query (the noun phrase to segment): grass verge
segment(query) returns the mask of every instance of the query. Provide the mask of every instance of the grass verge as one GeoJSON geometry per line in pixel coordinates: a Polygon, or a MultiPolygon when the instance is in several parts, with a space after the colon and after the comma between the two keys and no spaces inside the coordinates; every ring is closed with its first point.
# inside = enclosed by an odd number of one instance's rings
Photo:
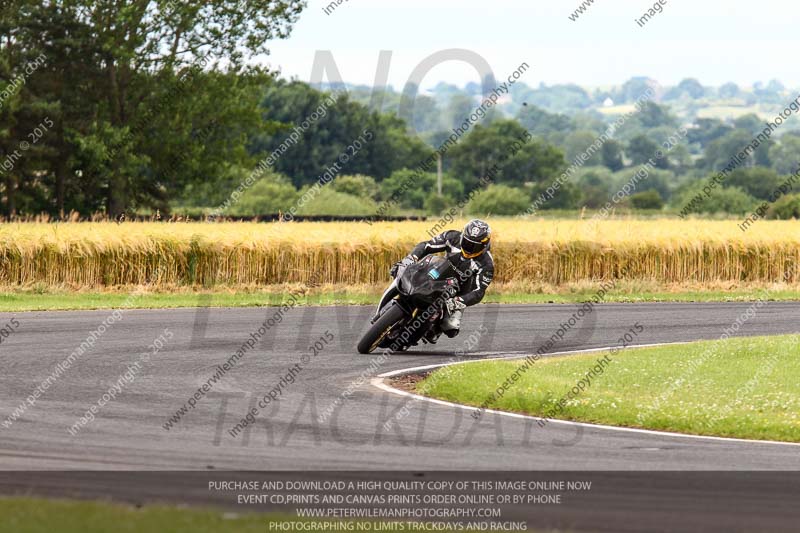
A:
{"type": "MultiPolygon", "coordinates": [[[[111,503],[86,501],[54,500],[34,498],[15,498],[0,498],[0,533],[106,533],[110,532],[127,533],[146,533],[157,532],[180,533],[262,533],[292,531],[270,526],[275,522],[302,522],[312,527],[309,531],[325,531],[324,523],[285,515],[248,513],[244,514],[211,510],[155,506],[136,507],[111,503]]],[[[376,522],[359,522],[363,527],[352,529],[362,531],[402,531],[405,529],[382,526],[376,522]]],[[[337,518],[328,522],[340,522],[337,518]]]]}
{"type": "Polygon", "coordinates": [[[105,533],[112,531],[123,533],[147,533],[159,531],[174,533],[260,533],[273,530],[268,529],[269,520],[279,520],[286,517],[263,515],[226,513],[219,511],[175,508],[164,506],[147,506],[140,508],[125,505],[95,502],[22,498],[1,498],[0,503],[0,531],[19,533],[105,533]]]}
{"type": "MultiPolygon", "coordinates": [[[[629,349],[612,355],[601,353],[539,359],[489,407],[538,416],[619,426],[738,438],[800,442],[800,334],[783,336],[739,338],[651,348],[629,349]],[[598,360],[607,355],[609,362],[596,371],[598,360]],[[587,376],[595,368],[594,377],[587,376]]],[[[439,370],[417,385],[416,389],[428,396],[469,405],[480,406],[520,367],[520,361],[488,361],[454,366],[439,370]]]]}
{"type": "MultiPolygon", "coordinates": [[[[304,293],[299,305],[374,305],[386,287],[369,285],[327,285],[312,289],[305,289],[298,283],[272,286],[202,289],[180,287],[155,291],[132,287],[118,287],[112,290],[73,289],[41,286],[0,288],[0,312],[108,309],[124,307],[151,309],[156,308],[202,307],[254,307],[280,304],[286,294],[300,290],[304,293]]],[[[759,299],[788,301],[800,300],[800,286],[732,286],[714,285],[703,287],[677,285],[665,286],[627,282],[620,282],[604,299],[608,302],[670,302],[753,301],[759,299]]],[[[597,284],[582,283],[557,286],[509,284],[492,286],[483,303],[522,304],[547,303],[578,303],[590,300],[597,290],[597,284]]]]}

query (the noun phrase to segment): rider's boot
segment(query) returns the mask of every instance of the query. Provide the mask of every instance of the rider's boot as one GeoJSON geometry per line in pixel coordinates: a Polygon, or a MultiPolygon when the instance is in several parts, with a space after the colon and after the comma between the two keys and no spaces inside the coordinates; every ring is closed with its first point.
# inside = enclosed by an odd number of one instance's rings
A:
{"type": "Polygon", "coordinates": [[[423,337],[424,341],[429,344],[436,344],[436,343],[442,332],[439,328],[432,328],[427,331],[423,337]]]}
{"type": "Polygon", "coordinates": [[[463,310],[457,310],[445,316],[441,323],[441,329],[448,338],[453,338],[458,335],[463,314],[463,310]]]}

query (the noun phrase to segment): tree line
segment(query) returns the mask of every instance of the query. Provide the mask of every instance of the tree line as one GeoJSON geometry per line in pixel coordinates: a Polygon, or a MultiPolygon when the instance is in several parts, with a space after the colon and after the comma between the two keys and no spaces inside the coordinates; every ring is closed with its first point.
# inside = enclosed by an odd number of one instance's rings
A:
{"type": "MultiPolygon", "coordinates": [[[[511,105],[489,114],[442,158],[444,177],[440,195],[435,173],[426,173],[407,188],[409,174],[431,155],[474,108],[479,84],[460,92],[443,83],[434,90],[449,102],[445,116],[429,96],[419,95],[412,110],[369,109],[364,87],[331,94],[254,65],[250,58],[266,52],[270,41],[288,37],[304,6],[289,0],[215,0],[210,2],[79,0],[8,0],[0,6],[0,206],[5,217],[43,213],[62,218],[71,213],[117,217],[124,213],[214,212],[222,205],[230,215],[262,215],[286,210],[313,185],[365,130],[372,134],[302,214],[371,214],[379,202],[398,197],[397,211],[440,213],[459,202],[481,179],[487,168],[498,168],[492,184],[466,207],[476,212],[509,215],[524,213],[538,196],[606,130],[616,117],[586,108],[586,92],[572,86],[531,89],[520,83],[511,105]],[[533,136],[514,154],[505,149],[518,139],[533,136]],[[571,97],[581,102],[568,112],[552,111],[553,106],[567,108],[571,97]],[[251,184],[254,169],[266,170],[251,184]],[[242,190],[233,203],[231,192],[242,190]]],[[[689,79],[645,104],[601,145],[543,209],[599,208],[649,160],[678,126],[687,128],[686,140],[663,157],[622,207],[649,209],[680,206],[709,174],[721,168],[762,129],[764,121],[752,112],[733,120],[675,114],[674,103],[707,96],[710,90],[689,79]]],[[[800,165],[800,137],[788,128],[761,145],[726,182],[722,192],[696,209],[702,212],[745,212],[800,165]]],[[[629,102],[650,87],[648,80],[638,78],[589,100],[610,98],[629,102]]],[[[754,90],[764,99],[784,90],[777,82],[754,90]]],[[[737,87],[724,86],[715,92],[733,98],[742,95],[737,87]]],[[[386,103],[396,96],[387,88],[386,103]]]]}
{"type": "Polygon", "coordinates": [[[266,52],[269,41],[287,37],[304,3],[278,0],[214,0],[210,1],[138,0],[123,2],[108,0],[7,0],[0,5],[0,160],[10,162],[2,167],[2,202],[5,215],[46,212],[57,216],[72,211],[88,214],[102,211],[113,217],[136,208],[168,208],[169,202],[191,184],[203,181],[206,176],[224,176],[237,166],[251,164],[247,139],[277,129],[276,124],[261,120],[259,107],[264,85],[274,75],[247,62],[250,57],[266,52]],[[35,144],[27,144],[26,137],[46,119],[54,124],[35,144]]]}

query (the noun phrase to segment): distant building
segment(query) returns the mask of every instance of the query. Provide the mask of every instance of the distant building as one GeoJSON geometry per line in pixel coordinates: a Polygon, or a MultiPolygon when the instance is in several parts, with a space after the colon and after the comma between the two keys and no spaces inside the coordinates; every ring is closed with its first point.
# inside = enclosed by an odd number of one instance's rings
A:
{"type": "Polygon", "coordinates": [[[609,97],[608,97],[604,100],[603,105],[605,107],[613,107],[614,105],[614,100],[609,97]]]}

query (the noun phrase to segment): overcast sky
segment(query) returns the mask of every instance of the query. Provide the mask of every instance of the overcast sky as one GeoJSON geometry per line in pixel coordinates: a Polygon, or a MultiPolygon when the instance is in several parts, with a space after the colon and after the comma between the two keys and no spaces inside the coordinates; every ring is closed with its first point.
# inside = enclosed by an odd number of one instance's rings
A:
{"type": "MultiPolygon", "coordinates": [[[[647,75],[664,84],[673,84],[687,77],[695,77],[708,86],[732,81],[744,85],[777,78],[789,86],[800,86],[800,66],[796,57],[800,3],[778,0],[668,0],[663,12],[640,28],[635,21],[654,4],[648,0],[597,0],[575,23],[568,18],[581,0],[347,0],[328,16],[322,9],[332,0],[311,0],[288,40],[273,43],[271,56],[259,60],[282,71],[283,76],[309,81],[316,50],[331,50],[345,82],[373,85],[379,50],[393,51],[388,82],[400,90],[414,68],[428,55],[443,49],[466,48],[486,58],[498,79],[506,78],[523,60],[532,66],[521,80],[531,85],[571,82],[586,86],[617,85],[634,76],[647,75]]],[[[444,81],[461,85],[479,79],[475,69],[459,62],[446,62],[432,70],[424,80],[423,89],[444,81]]]]}

